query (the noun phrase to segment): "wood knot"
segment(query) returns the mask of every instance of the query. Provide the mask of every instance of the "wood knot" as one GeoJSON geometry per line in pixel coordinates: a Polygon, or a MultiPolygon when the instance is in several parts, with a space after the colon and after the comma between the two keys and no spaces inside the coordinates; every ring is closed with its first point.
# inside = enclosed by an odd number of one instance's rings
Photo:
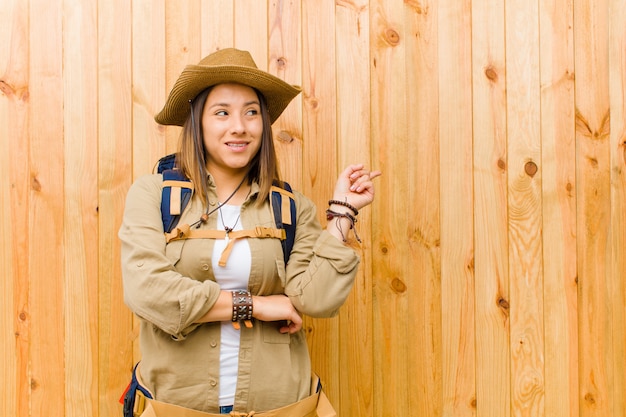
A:
{"type": "Polygon", "coordinates": [[[428,13],[429,7],[422,4],[423,2],[416,0],[404,0],[404,3],[411,8],[418,14],[420,14],[427,15],[428,13]]]}
{"type": "Polygon", "coordinates": [[[389,251],[388,247],[387,246],[383,246],[381,247],[381,251],[383,254],[387,254],[389,251]]]}
{"type": "Polygon", "coordinates": [[[406,285],[403,281],[398,278],[394,278],[391,282],[391,286],[394,291],[398,293],[404,293],[407,289],[406,285]]]}
{"type": "Polygon", "coordinates": [[[11,98],[15,95],[15,90],[5,81],[4,80],[0,80],[0,91],[8,97],[11,98]]]}
{"type": "Polygon", "coordinates": [[[27,318],[27,314],[23,311],[19,313],[18,317],[20,321],[25,321],[27,318]]]}
{"type": "Polygon", "coordinates": [[[389,29],[385,30],[384,37],[387,43],[391,45],[391,46],[395,46],[399,44],[400,40],[400,36],[398,32],[391,28],[387,28],[389,29]]]}
{"type": "Polygon", "coordinates": [[[505,299],[501,297],[500,297],[497,302],[499,307],[504,310],[509,310],[510,306],[509,302],[505,299]]]}
{"type": "Polygon", "coordinates": [[[596,402],[594,395],[590,393],[587,393],[584,397],[584,399],[589,405],[594,406],[596,402]]]}
{"type": "Polygon", "coordinates": [[[35,191],[40,192],[42,188],[41,184],[37,178],[38,177],[33,176],[31,179],[31,189],[35,191]]]}
{"type": "Polygon", "coordinates": [[[467,266],[467,270],[471,272],[473,272],[475,268],[475,262],[473,257],[468,263],[467,266]]]}
{"type": "Polygon", "coordinates": [[[501,158],[499,158],[497,162],[497,165],[499,169],[504,171],[506,168],[506,162],[501,158]]]}
{"type": "Polygon", "coordinates": [[[531,178],[535,176],[538,170],[538,167],[534,162],[530,161],[526,163],[524,168],[527,175],[531,177],[531,178]]]}
{"type": "Polygon", "coordinates": [[[307,98],[306,102],[308,106],[311,110],[317,110],[319,106],[319,100],[315,97],[312,96],[307,98]]]}
{"type": "Polygon", "coordinates": [[[284,131],[280,131],[277,135],[277,139],[282,142],[285,143],[289,143],[293,142],[294,138],[292,136],[289,132],[282,130],[284,131]]]}
{"type": "Polygon", "coordinates": [[[492,66],[488,66],[485,70],[485,75],[489,81],[493,82],[494,83],[498,81],[498,74],[494,67],[492,66]]]}
{"type": "Polygon", "coordinates": [[[276,63],[279,70],[285,68],[287,64],[286,58],[282,57],[280,57],[276,59],[276,63]]]}

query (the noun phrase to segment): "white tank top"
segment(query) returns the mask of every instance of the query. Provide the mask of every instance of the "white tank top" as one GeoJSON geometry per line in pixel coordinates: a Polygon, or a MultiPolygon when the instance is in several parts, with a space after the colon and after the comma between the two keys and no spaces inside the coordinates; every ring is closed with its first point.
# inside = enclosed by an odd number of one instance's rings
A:
{"type": "MultiPolygon", "coordinates": [[[[226,245],[226,241],[222,239],[216,239],[213,252],[212,261],[215,278],[222,290],[247,289],[251,266],[251,254],[248,239],[239,239],[234,245],[225,267],[220,267],[218,263],[220,256],[226,245]]],[[[220,378],[219,406],[234,405],[238,368],[238,359],[240,339],[240,331],[235,329],[230,321],[221,322],[220,378]]],[[[225,226],[236,230],[242,230],[240,215],[241,206],[226,205],[218,209],[217,228],[222,230],[225,226]]]]}

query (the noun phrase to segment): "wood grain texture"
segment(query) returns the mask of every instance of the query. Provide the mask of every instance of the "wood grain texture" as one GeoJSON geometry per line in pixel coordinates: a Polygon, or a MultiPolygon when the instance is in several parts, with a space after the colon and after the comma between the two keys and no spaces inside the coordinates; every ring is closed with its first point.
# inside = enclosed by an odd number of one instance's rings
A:
{"type": "Polygon", "coordinates": [[[476,416],[625,417],[626,357],[626,216],[626,58],[626,7],[622,0],[463,1],[381,0],[193,0],[183,3],[170,0],[0,0],[0,192],[1,354],[5,361],[0,372],[0,416],[121,416],[120,396],[129,380],[133,363],[140,359],[137,324],[123,302],[118,233],[127,189],[136,177],[152,171],[156,159],[176,148],[179,129],[159,127],[153,120],[181,69],[211,52],[231,46],[250,50],[258,66],[304,89],[273,127],[282,176],[316,203],[321,221],[340,169],[357,160],[384,172],[376,181],[376,202],[359,213],[361,266],[352,293],[336,319],[304,319],[314,368],[322,377],[326,391],[341,416],[476,416]]]}
{"type": "MultiPolygon", "coordinates": [[[[160,110],[165,103],[168,94],[184,67],[190,64],[197,64],[205,56],[201,54],[201,38],[197,35],[201,32],[202,23],[201,4],[200,0],[191,0],[182,2],[165,1],[165,35],[166,77],[165,81],[166,89],[162,98],[160,110]]],[[[180,128],[172,126],[162,127],[165,131],[165,153],[169,154],[177,151],[179,143],[180,128]]]]}
{"type": "Polygon", "coordinates": [[[495,0],[472,1],[473,111],[473,127],[475,262],[476,320],[475,324],[476,340],[476,408],[478,416],[493,417],[507,417],[511,415],[510,353],[510,304],[508,260],[508,187],[506,115],[505,12],[502,2],[495,0]]]}
{"type": "Polygon", "coordinates": [[[475,332],[473,326],[475,320],[473,196],[472,121],[472,90],[463,87],[471,84],[472,73],[471,38],[471,1],[443,1],[438,17],[439,49],[438,63],[439,79],[446,81],[439,83],[440,198],[441,246],[442,374],[443,416],[458,417],[476,415],[475,389],[475,332]]]}
{"type": "Polygon", "coordinates": [[[611,398],[611,411],[614,416],[626,417],[626,371],[626,335],[626,279],[626,258],[623,253],[626,245],[626,174],[626,28],[621,22],[626,21],[626,3],[616,0],[609,2],[610,11],[609,22],[609,95],[611,114],[610,156],[611,172],[611,217],[610,244],[611,249],[610,268],[608,276],[608,292],[610,298],[612,327],[612,335],[610,339],[612,358],[607,359],[612,370],[612,390],[609,394],[611,398]]]}
{"type": "Polygon", "coordinates": [[[98,258],[98,171],[91,168],[98,165],[98,108],[97,55],[91,52],[98,49],[97,24],[97,1],[65,0],[63,6],[63,30],[64,128],[64,184],[65,196],[64,221],[65,274],[63,302],[65,321],[65,375],[65,397],[73,399],[65,403],[65,412],[67,416],[97,415],[98,403],[98,258]],[[81,279],[70,279],[75,276],[81,279]]]}
{"type": "Polygon", "coordinates": [[[63,48],[62,35],[63,5],[61,0],[45,1],[31,1],[29,12],[30,31],[29,120],[30,127],[28,164],[30,169],[30,196],[28,233],[29,283],[29,317],[31,324],[29,344],[29,385],[30,389],[29,410],[33,415],[65,415],[65,339],[64,288],[66,280],[64,260],[66,255],[64,241],[65,215],[64,163],[65,159],[64,138],[63,48]]]}
{"type": "Polygon", "coordinates": [[[133,134],[133,178],[152,171],[159,158],[165,154],[166,150],[165,129],[154,121],[154,116],[162,107],[164,103],[164,94],[167,90],[166,85],[166,37],[165,0],[132,0],[132,80],[133,106],[132,120],[133,134]]]}
{"type": "Polygon", "coordinates": [[[234,42],[233,46],[240,49],[249,51],[259,69],[268,70],[268,39],[269,35],[268,20],[268,8],[269,2],[242,0],[234,0],[233,37],[234,42]]]}
{"type": "Polygon", "coordinates": [[[200,37],[202,56],[205,56],[212,52],[226,47],[230,47],[234,45],[234,37],[235,33],[234,26],[234,0],[201,0],[201,22],[200,37]]]}
{"type": "MultiPolygon", "coordinates": [[[[336,79],[317,76],[318,95],[321,87],[330,96],[329,101],[336,101],[336,119],[330,114],[320,113],[316,119],[321,126],[326,126],[325,120],[335,120],[337,137],[333,137],[334,130],[326,128],[322,133],[326,142],[318,153],[319,165],[316,177],[321,179],[325,178],[323,165],[329,154],[324,151],[334,146],[329,140],[337,141],[337,173],[352,163],[364,163],[368,169],[378,169],[378,162],[372,160],[371,152],[372,144],[369,99],[371,92],[369,51],[370,39],[369,12],[366,1],[337,2],[334,12],[335,20],[329,15],[329,27],[311,36],[309,49],[325,51],[319,56],[318,74],[323,73],[326,66],[336,79]],[[326,32],[333,33],[334,22],[334,45],[323,47],[326,32]],[[328,66],[331,53],[337,56],[333,67],[328,66]]],[[[373,350],[372,273],[371,265],[374,258],[372,254],[371,208],[360,211],[356,227],[362,243],[355,246],[363,261],[350,297],[340,313],[339,322],[339,389],[338,415],[373,415],[374,391],[371,377],[374,367],[372,354],[373,350]],[[343,390],[344,386],[360,387],[356,390],[343,390]]],[[[324,196],[320,196],[319,208],[325,207],[324,196]]],[[[332,192],[333,181],[329,181],[328,193],[332,192]]],[[[310,20],[314,22],[325,17],[320,16],[310,20]]]]}
{"type": "Polygon", "coordinates": [[[129,381],[133,363],[133,338],[132,315],[124,303],[121,281],[120,244],[116,234],[120,226],[126,194],[132,180],[132,124],[131,27],[131,3],[125,0],[98,2],[98,171],[99,225],[98,244],[99,248],[98,315],[99,338],[98,343],[98,369],[99,417],[121,416],[121,407],[118,400],[129,381]]]}
{"type": "MultiPolygon", "coordinates": [[[[332,194],[334,184],[326,172],[337,173],[336,122],[337,113],[336,90],[336,70],[334,4],[326,3],[303,2],[301,11],[304,23],[302,27],[302,86],[301,101],[303,109],[302,116],[302,135],[289,142],[277,138],[277,148],[282,154],[281,165],[285,157],[290,158],[296,157],[300,164],[300,168],[294,170],[295,180],[301,182],[301,191],[310,196],[319,208],[318,217],[321,221],[328,200],[332,194]],[[292,149],[291,156],[283,150],[288,145],[292,149]]],[[[339,317],[329,319],[306,319],[307,337],[312,363],[312,368],[322,378],[327,394],[337,409],[342,411],[340,373],[344,365],[340,359],[340,347],[343,333],[339,325],[339,317]]]]}
{"type": "Polygon", "coordinates": [[[373,239],[381,254],[373,264],[373,332],[378,336],[374,342],[374,386],[375,394],[374,415],[392,415],[407,412],[417,415],[441,416],[441,336],[439,237],[439,198],[437,105],[428,100],[437,96],[437,14],[434,8],[425,10],[416,5],[382,1],[370,3],[371,110],[373,158],[384,173],[378,184],[378,214],[373,223],[373,239]]]}
{"type": "Polygon", "coordinates": [[[573,29],[573,1],[556,1],[540,2],[541,121],[542,165],[543,230],[545,357],[545,415],[558,417],[578,416],[578,342],[576,252],[576,170],[574,84],[573,29]]]}
{"type": "MultiPolygon", "coordinates": [[[[302,54],[301,49],[302,37],[300,24],[302,12],[300,2],[288,1],[282,1],[269,2],[267,11],[269,28],[268,39],[268,64],[267,71],[292,85],[302,85],[302,54]]],[[[279,168],[282,176],[296,189],[302,189],[304,179],[302,170],[303,162],[303,121],[303,115],[302,106],[303,94],[299,94],[292,101],[279,118],[273,125],[274,142],[279,161],[279,168]]]]}
{"type": "MultiPolygon", "coordinates": [[[[439,38],[438,34],[439,8],[434,4],[410,1],[404,3],[401,20],[405,27],[400,39],[404,39],[405,60],[398,69],[392,69],[388,75],[392,83],[395,77],[406,75],[406,86],[398,85],[389,98],[396,103],[393,109],[379,108],[377,117],[384,119],[392,112],[402,112],[390,123],[398,123],[406,129],[399,137],[388,136],[385,130],[373,131],[373,137],[377,138],[376,147],[394,147],[394,159],[389,161],[392,165],[383,167],[384,179],[378,187],[385,187],[387,195],[377,199],[381,211],[376,216],[373,229],[387,229],[387,222],[392,218],[394,227],[386,237],[387,241],[377,243],[381,252],[394,255],[394,261],[401,269],[401,275],[381,275],[376,277],[386,279],[388,288],[402,300],[406,310],[396,317],[405,327],[399,329],[397,343],[401,343],[408,338],[411,342],[406,348],[406,357],[397,357],[397,366],[403,367],[403,361],[408,364],[401,373],[405,379],[399,382],[408,402],[397,404],[399,414],[406,409],[417,415],[439,416],[443,414],[443,365],[441,293],[441,186],[438,95],[440,81],[438,63],[439,38]],[[394,205],[384,211],[389,195],[393,195],[394,205]],[[405,95],[401,102],[395,98],[400,91],[405,95]],[[396,173],[393,165],[405,167],[396,173]]],[[[376,307],[381,310],[385,326],[389,319],[384,312],[388,306],[382,303],[376,307]]],[[[384,39],[394,45],[394,31],[386,31],[384,39]]],[[[394,344],[387,347],[387,354],[396,356],[394,344]]]]}
{"type": "Polygon", "coordinates": [[[3,277],[0,281],[0,291],[2,298],[0,325],[2,336],[0,343],[0,354],[4,360],[0,377],[0,389],[3,393],[0,409],[2,415],[25,415],[28,411],[29,391],[28,374],[29,336],[30,324],[28,308],[28,256],[28,239],[23,230],[28,230],[29,185],[28,166],[23,163],[28,157],[28,73],[29,51],[27,42],[29,29],[28,24],[28,5],[18,1],[6,2],[3,12],[0,16],[0,145],[3,150],[0,157],[0,174],[4,180],[0,182],[0,236],[0,272],[3,277]]]}
{"type": "Polygon", "coordinates": [[[612,332],[611,325],[611,305],[607,302],[610,265],[610,252],[608,248],[610,224],[610,131],[608,47],[608,20],[609,16],[608,1],[593,1],[579,0],[574,2],[574,33],[576,78],[575,82],[576,118],[577,248],[578,295],[579,363],[579,396],[581,417],[590,417],[611,415],[612,361],[608,360],[610,356],[612,332]]]}
{"type": "Polygon", "coordinates": [[[541,161],[539,44],[539,25],[538,4],[521,1],[507,2],[505,13],[507,22],[506,32],[507,110],[508,163],[509,263],[511,308],[510,312],[511,368],[511,407],[513,416],[543,416],[545,412],[544,335],[542,241],[542,182],[543,168],[541,161]]]}

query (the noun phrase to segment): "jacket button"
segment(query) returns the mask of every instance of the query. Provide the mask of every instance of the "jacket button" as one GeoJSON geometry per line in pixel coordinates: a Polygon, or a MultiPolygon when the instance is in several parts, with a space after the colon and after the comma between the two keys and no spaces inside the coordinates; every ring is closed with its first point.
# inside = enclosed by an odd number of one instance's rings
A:
{"type": "Polygon", "coordinates": [[[209,270],[209,265],[207,264],[202,264],[202,270],[207,271],[209,270]]]}
{"type": "Polygon", "coordinates": [[[217,342],[213,340],[212,342],[211,340],[210,346],[213,348],[217,347],[217,342]]]}
{"type": "Polygon", "coordinates": [[[213,388],[214,387],[217,385],[217,382],[214,380],[210,380],[210,384],[213,388]]]}

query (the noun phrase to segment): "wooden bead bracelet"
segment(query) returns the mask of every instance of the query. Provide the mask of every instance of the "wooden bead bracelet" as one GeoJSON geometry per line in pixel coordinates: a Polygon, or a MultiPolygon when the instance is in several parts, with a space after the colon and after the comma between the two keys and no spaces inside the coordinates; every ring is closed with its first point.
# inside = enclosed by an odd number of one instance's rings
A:
{"type": "Polygon", "coordinates": [[[354,213],[354,217],[358,215],[358,210],[352,205],[346,201],[334,200],[332,199],[328,201],[329,206],[334,204],[343,206],[348,208],[354,213]]]}

